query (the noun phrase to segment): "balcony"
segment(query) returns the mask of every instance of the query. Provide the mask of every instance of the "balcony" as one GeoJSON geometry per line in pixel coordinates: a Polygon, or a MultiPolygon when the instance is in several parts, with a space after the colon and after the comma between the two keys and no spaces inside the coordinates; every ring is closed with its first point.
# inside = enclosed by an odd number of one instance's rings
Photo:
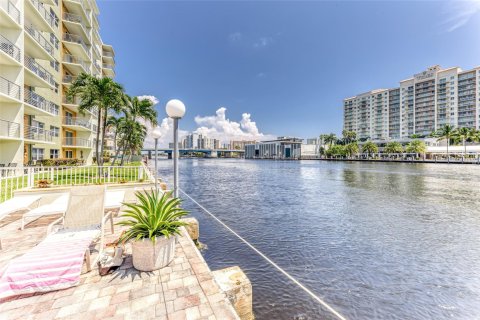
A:
{"type": "Polygon", "coordinates": [[[66,75],[63,76],[62,80],[62,84],[66,85],[64,86],[69,86],[75,81],[77,77],[75,76],[66,74],[66,75]]]}
{"type": "MultiPolygon", "coordinates": [[[[80,112],[79,107],[81,100],[78,98],[73,99],[69,99],[65,96],[64,95],[62,102],[63,105],[69,109],[75,112],[80,112]]],[[[92,110],[86,110],[85,113],[93,116],[96,117],[98,116],[98,109],[96,108],[92,108],[92,110]]]]}
{"type": "Polygon", "coordinates": [[[15,6],[11,0],[2,0],[0,3],[0,25],[1,27],[17,29],[21,29],[21,14],[19,9],[15,6]]]}
{"type": "Polygon", "coordinates": [[[21,66],[21,49],[19,48],[14,44],[2,35],[0,35],[0,64],[8,65],[21,66]]]}
{"type": "Polygon", "coordinates": [[[21,95],[21,87],[18,85],[7,79],[0,76],[0,101],[3,102],[11,102],[15,103],[16,102],[20,102],[21,103],[20,99],[21,95]]]}
{"type": "Polygon", "coordinates": [[[28,56],[24,56],[25,66],[25,83],[30,86],[37,87],[41,87],[53,89],[55,86],[55,82],[53,76],[43,67],[39,65],[36,60],[28,56]]]}
{"type": "Polygon", "coordinates": [[[89,67],[87,62],[76,56],[65,54],[63,57],[63,63],[67,66],[70,71],[76,74],[83,73],[81,72],[88,73],[89,71],[89,67]]]}
{"type": "Polygon", "coordinates": [[[42,33],[33,27],[33,25],[27,25],[26,23],[25,28],[25,48],[27,48],[26,53],[31,57],[40,59],[45,60],[52,60],[54,53],[54,47],[50,43],[43,35],[42,33]]]}
{"type": "Polygon", "coordinates": [[[91,43],[87,29],[86,25],[84,24],[84,20],[81,15],[71,13],[67,12],[63,12],[63,21],[66,26],[67,26],[68,30],[76,34],[81,34],[84,38],[86,42],[86,43],[90,44],[91,43]]]}
{"type": "Polygon", "coordinates": [[[20,124],[18,123],[0,119],[0,140],[19,140],[20,138],[20,124]]]}
{"type": "Polygon", "coordinates": [[[35,126],[25,125],[24,130],[24,138],[25,142],[30,143],[49,143],[47,144],[53,143],[52,140],[53,136],[51,132],[42,128],[35,126]]]}
{"type": "Polygon", "coordinates": [[[68,137],[64,137],[62,141],[62,146],[64,147],[77,148],[92,148],[93,143],[91,142],[93,141],[84,138],[68,137]]]}
{"type": "Polygon", "coordinates": [[[102,69],[105,74],[106,75],[110,77],[116,76],[115,75],[114,68],[114,65],[103,63],[102,65],[102,69]]]}
{"type": "Polygon", "coordinates": [[[64,0],[63,3],[66,8],[68,12],[81,15],[85,20],[87,26],[91,28],[91,22],[90,15],[84,6],[84,0],[64,0]]]}
{"type": "Polygon", "coordinates": [[[80,118],[76,117],[63,117],[62,125],[67,128],[72,130],[81,131],[92,131],[92,126],[91,122],[85,119],[80,118]]]}
{"type": "Polygon", "coordinates": [[[55,33],[58,26],[58,22],[54,16],[50,12],[47,8],[45,8],[43,3],[36,0],[26,0],[25,3],[25,16],[36,26],[43,31],[50,33],[55,33]]]}
{"type": "Polygon", "coordinates": [[[74,34],[69,33],[65,33],[62,35],[62,39],[64,42],[64,44],[73,55],[81,57],[82,59],[90,61],[91,59],[90,51],[88,46],[84,41],[81,36],[74,34]]]}
{"type": "Polygon", "coordinates": [[[25,113],[28,114],[46,116],[57,116],[59,113],[59,106],[41,96],[37,93],[31,90],[25,90],[24,98],[25,106],[25,113]]]}
{"type": "Polygon", "coordinates": [[[93,45],[92,48],[96,58],[99,59],[103,58],[102,57],[100,54],[100,52],[97,46],[98,45],[93,45]]]}

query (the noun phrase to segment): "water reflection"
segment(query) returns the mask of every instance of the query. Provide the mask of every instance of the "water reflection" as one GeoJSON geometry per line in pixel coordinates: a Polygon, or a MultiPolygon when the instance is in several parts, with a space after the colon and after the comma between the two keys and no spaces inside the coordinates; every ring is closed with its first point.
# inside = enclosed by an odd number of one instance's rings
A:
{"type": "MultiPolygon", "coordinates": [[[[297,162],[229,160],[195,160],[180,161],[182,187],[190,194],[289,272],[351,319],[441,319],[445,318],[466,319],[480,318],[480,263],[479,259],[480,227],[477,190],[480,186],[480,167],[472,166],[413,164],[318,162],[313,161],[297,162]]],[[[254,308],[258,319],[309,319],[330,318],[327,312],[245,246],[200,212],[193,204],[186,200],[185,204],[200,221],[201,239],[210,248],[203,254],[213,270],[240,264],[254,284],[254,308]]],[[[171,161],[161,161],[160,173],[169,179],[171,171],[171,161]]]]}

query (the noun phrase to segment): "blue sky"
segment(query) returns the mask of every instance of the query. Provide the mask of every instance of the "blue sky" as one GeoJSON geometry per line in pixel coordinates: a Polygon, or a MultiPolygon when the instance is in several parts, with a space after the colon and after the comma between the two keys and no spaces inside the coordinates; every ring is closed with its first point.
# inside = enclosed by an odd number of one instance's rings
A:
{"type": "Polygon", "coordinates": [[[465,69],[480,65],[480,2],[443,2],[341,1],[264,1],[260,2],[208,1],[105,1],[99,1],[101,34],[105,42],[113,45],[116,53],[116,80],[123,84],[130,95],[153,95],[159,99],[158,109],[162,119],[164,115],[164,105],[170,98],[180,98],[187,105],[187,114],[181,124],[182,129],[195,130],[198,126],[194,116],[211,117],[219,107],[226,107],[226,117],[236,123],[240,121],[243,113],[249,113],[259,131],[266,134],[299,136],[305,138],[328,132],[342,132],[342,99],[371,89],[397,86],[399,80],[407,78],[431,65],[459,66],[465,69]]]}

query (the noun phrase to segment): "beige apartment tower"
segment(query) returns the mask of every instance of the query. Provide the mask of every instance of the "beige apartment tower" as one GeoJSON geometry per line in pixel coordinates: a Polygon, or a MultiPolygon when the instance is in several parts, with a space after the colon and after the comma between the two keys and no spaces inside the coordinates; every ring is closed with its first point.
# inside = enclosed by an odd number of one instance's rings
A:
{"type": "Polygon", "coordinates": [[[480,67],[465,71],[457,67],[443,69],[437,65],[415,75],[411,78],[401,81],[399,88],[373,90],[344,100],[344,130],[356,131],[358,139],[369,139],[378,141],[399,140],[405,140],[415,135],[421,137],[426,137],[443,127],[446,123],[455,127],[480,128],[480,101],[479,97],[480,77],[480,67]]]}
{"type": "Polygon", "coordinates": [[[96,112],[83,115],[78,112],[78,101],[67,101],[65,93],[72,82],[82,71],[93,75],[114,77],[114,52],[112,47],[103,43],[99,33],[98,8],[95,0],[0,0],[0,165],[32,165],[36,160],[54,158],[72,158],[83,159],[88,163],[92,162],[96,124],[96,112]]]}

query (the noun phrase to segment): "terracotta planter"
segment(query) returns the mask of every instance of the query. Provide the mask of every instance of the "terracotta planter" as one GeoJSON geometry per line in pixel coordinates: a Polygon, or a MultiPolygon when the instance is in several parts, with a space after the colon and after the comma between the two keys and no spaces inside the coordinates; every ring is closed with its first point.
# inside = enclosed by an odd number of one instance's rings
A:
{"type": "Polygon", "coordinates": [[[131,242],[132,248],[132,255],[133,265],[137,270],[144,271],[151,271],[159,269],[168,265],[173,259],[175,254],[176,240],[176,236],[172,236],[168,239],[164,236],[156,237],[156,241],[155,245],[150,239],[135,240],[131,242]]]}

